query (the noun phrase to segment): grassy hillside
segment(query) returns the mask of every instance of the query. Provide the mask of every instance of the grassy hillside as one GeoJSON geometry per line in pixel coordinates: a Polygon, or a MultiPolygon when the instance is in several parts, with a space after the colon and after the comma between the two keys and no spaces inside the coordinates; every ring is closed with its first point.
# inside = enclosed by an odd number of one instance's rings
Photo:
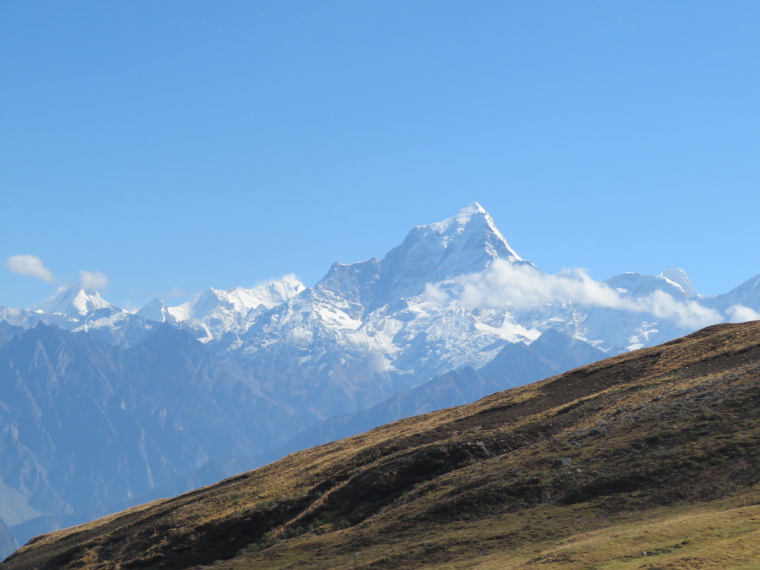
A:
{"type": "Polygon", "coordinates": [[[689,568],[758,568],[760,547],[760,322],[712,327],[664,345],[615,357],[527,386],[495,394],[472,404],[399,421],[354,437],[293,454],[266,467],[172,499],[152,503],[83,525],[36,538],[3,563],[1,568],[241,568],[689,568]]]}

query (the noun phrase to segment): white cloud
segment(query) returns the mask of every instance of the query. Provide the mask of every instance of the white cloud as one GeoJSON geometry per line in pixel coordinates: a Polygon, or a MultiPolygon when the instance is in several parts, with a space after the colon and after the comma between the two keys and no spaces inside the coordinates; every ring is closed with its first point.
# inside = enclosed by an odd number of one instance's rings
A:
{"type": "Polygon", "coordinates": [[[104,288],[108,285],[108,277],[99,271],[92,271],[80,270],[80,284],[82,288],[98,290],[104,288]]]}
{"type": "Polygon", "coordinates": [[[168,299],[182,297],[186,297],[189,295],[185,291],[180,288],[175,286],[176,287],[173,287],[168,291],[166,295],[168,299]]]}
{"type": "Polygon", "coordinates": [[[437,304],[444,304],[448,301],[449,297],[446,292],[440,289],[438,286],[431,283],[425,283],[425,289],[423,295],[423,299],[437,304]]]}
{"type": "Polygon", "coordinates": [[[53,281],[54,277],[51,271],[45,267],[39,257],[32,255],[18,255],[7,258],[6,265],[7,269],[15,273],[35,277],[49,283],[53,281]]]}
{"type": "Polygon", "coordinates": [[[759,313],[748,307],[741,305],[734,305],[726,311],[730,322],[735,323],[747,322],[749,321],[760,320],[760,313],[759,313]]]}
{"type": "Polygon", "coordinates": [[[605,285],[592,280],[583,269],[569,270],[557,275],[548,275],[541,272],[531,265],[515,264],[502,260],[496,260],[490,269],[481,273],[464,276],[461,281],[463,285],[462,302],[470,306],[511,307],[518,310],[526,310],[535,309],[558,300],[566,300],[580,304],[614,308],[619,307],[621,300],[619,293],[605,285]]]}
{"type": "MultiPolygon", "coordinates": [[[[458,279],[461,286],[460,303],[470,307],[510,308],[516,310],[534,310],[556,302],[569,302],[583,306],[606,308],[650,314],[658,318],[671,320],[680,328],[695,329],[723,321],[723,317],[715,310],[704,307],[693,301],[681,301],[662,291],[657,291],[645,296],[634,298],[623,295],[618,291],[589,277],[585,270],[579,269],[566,270],[556,275],[544,274],[531,265],[515,264],[502,260],[496,260],[489,269],[483,272],[464,276],[458,279]]],[[[450,297],[439,288],[431,285],[426,288],[425,294],[428,299],[443,302],[450,297]]]]}
{"type": "Polygon", "coordinates": [[[663,318],[673,321],[681,328],[696,329],[721,322],[725,320],[719,312],[701,305],[693,301],[680,302],[675,299],[669,294],[662,291],[656,291],[644,297],[635,300],[633,305],[637,311],[650,313],[659,318],[663,318]]]}

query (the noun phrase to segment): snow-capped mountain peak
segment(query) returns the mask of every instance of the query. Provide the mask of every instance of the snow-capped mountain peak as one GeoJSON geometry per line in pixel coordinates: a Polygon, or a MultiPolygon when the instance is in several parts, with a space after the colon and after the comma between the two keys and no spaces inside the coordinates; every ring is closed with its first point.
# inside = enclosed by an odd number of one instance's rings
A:
{"type": "Polygon", "coordinates": [[[106,308],[118,309],[103,299],[98,292],[92,289],[85,289],[78,285],[76,286],[67,288],[60,291],[54,297],[35,306],[31,309],[38,313],[44,313],[59,314],[74,318],[79,318],[94,310],[106,308]]]}
{"type": "Polygon", "coordinates": [[[215,289],[210,287],[180,306],[168,308],[169,312],[179,321],[190,319],[201,320],[220,310],[243,316],[251,311],[261,307],[269,309],[284,302],[303,291],[305,287],[293,274],[284,276],[280,279],[268,281],[251,288],[238,287],[226,290],[215,289]]]}
{"type": "Polygon", "coordinates": [[[424,230],[425,235],[430,236],[439,235],[442,246],[446,247],[459,236],[476,238],[483,236],[497,238],[493,240],[501,247],[496,247],[494,252],[497,256],[515,261],[521,261],[520,257],[510,248],[505,239],[496,226],[492,218],[476,201],[460,210],[453,216],[442,221],[424,226],[417,226],[411,231],[424,230]]]}
{"type": "Polygon", "coordinates": [[[467,274],[483,271],[496,259],[501,259],[514,263],[523,262],[522,258],[510,247],[486,211],[474,201],[451,217],[439,222],[423,226],[416,226],[408,234],[402,244],[388,252],[381,262],[382,272],[379,283],[385,290],[384,298],[402,298],[421,294],[426,283],[436,283],[467,274]]]}
{"type": "Polygon", "coordinates": [[[238,333],[247,329],[256,317],[263,312],[283,303],[302,292],[306,288],[294,275],[290,274],[276,280],[266,281],[251,288],[239,287],[225,290],[209,288],[196,295],[188,301],[178,306],[168,307],[159,299],[150,302],[137,313],[141,317],[158,322],[185,323],[202,342],[207,342],[230,332],[238,333]]]}
{"type": "Polygon", "coordinates": [[[465,207],[461,209],[454,215],[440,222],[429,224],[428,227],[435,229],[438,231],[443,232],[453,225],[463,226],[469,223],[474,215],[488,215],[487,213],[480,204],[476,202],[472,202],[465,207]]]}
{"type": "MultiPolygon", "coordinates": [[[[168,307],[158,298],[144,307],[135,315],[143,320],[173,323],[192,332],[195,338],[229,354],[238,353],[248,358],[262,348],[284,346],[293,341],[305,355],[310,347],[373,357],[381,370],[397,370],[419,374],[422,369],[437,373],[445,367],[482,363],[503,343],[530,342],[549,326],[607,350],[618,351],[659,342],[702,323],[754,318],[760,318],[760,277],[749,281],[730,293],[709,298],[695,294],[684,270],[670,268],[659,275],[623,274],[598,283],[527,271],[535,266],[516,255],[481,204],[473,202],[444,220],[411,228],[404,241],[379,260],[373,258],[350,264],[335,263],[313,289],[308,289],[293,275],[255,285],[224,290],[209,288],[180,306],[168,307]]],[[[0,317],[27,326],[39,321],[66,327],[112,328],[123,320],[132,326],[132,319],[124,319],[122,314],[82,318],[87,313],[110,306],[95,291],[73,288],[38,306],[35,313],[24,314],[3,310],[0,317]]],[[[288,363],[294,355],[287,348],[282,355],[288,363]]]]}
{"type": "Polygon", "coordinates": [[[293,274],[288,274],[279,279],[265,282],[258,285],[248,290],[248,302],[257,306],[262,305],[268,309],[276,306],[302,292],[305,288],[304,284],[293,274]]]}
{"type": "Polygon", "coordinates": [[[136,315],[152,321],[163,322],[176,323],[177,319],[170,313],[169,309],[163,300],[159,298],[156,298],[144,306],[136,313],[136,315]]]}
{"type": "MultiPolygon", "coordinates": [[[[494,247],[493,253],[499,257],[508,259],[512,261],[521,261],[522,259],[510,248],[505,239],[496,226],[492,218],[479,203],[473,202],[460,210],[453,216],[442,221],[424,226],[418,226],[414,229],[422,228],[426,229],[428,235],[439,234],[442,238],[441,242],[446,248],[458,236],[465,234],[475,237],[481,235],[497,238],[493,240],[501,247],[494,247]]],[[[496,244],[488,244],[493,246],[496,244]]]]}
{"type": "Polygon", "coordinates": [[[660,277],[664,278],[680,287],[686,297],[695,297],[696,293],[693,289],[690,279],[685,271],[679,268],[671,268],[661,271],[660,277]]]}

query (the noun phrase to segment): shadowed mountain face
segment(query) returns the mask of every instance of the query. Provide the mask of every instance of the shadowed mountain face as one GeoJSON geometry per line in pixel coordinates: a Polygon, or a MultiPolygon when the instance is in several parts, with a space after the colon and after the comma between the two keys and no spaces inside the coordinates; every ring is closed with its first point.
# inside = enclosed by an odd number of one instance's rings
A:
{"type": "Polygon", "coordinates": [[[111,346],[88,334],[68,332],[52,326],[41,325],[16,335],[0,349],[0,431],[3,516],[20,540],[58,527],[62,520],[72,524],[113,511],[112,505],[133,501],[207,464],[260,453],[275,424],[283,423],[264,399],[254,395],[251,388],[233,377],[205,348],[186,333],[166,325],[160,326],[143,342],[127,350],[111,346]]]}
{"type": "Polygon", "coordinates": [[[11,553],[18,548],[18,544],[15,538],[5,523],[0,518],[0,552],[6,553],[4,556],[11,553]]]}
{"type": "Polygon", "coordinates": [[[583,568],[627,561],[648,568],[704,568],[751,567],[760,552],[760,322],[711,327],[675,341],[608,359],[536,383],[494,394],[474,403],[395,422],[354,437],[296,453],[273,464],[182,496],[142,506],[75,528],[36,538],[7,560],[2,568],[186,568],[215,564],[214,568],[323,568],[516,567],[583,568]]]}
{"type": "Polygon", "coordinates": [[[4,320],[0,320],[0,348],[5,344],[12,339],[15,334],[23,330],[21,327],[11,325],[11,324],[4,320]]]}

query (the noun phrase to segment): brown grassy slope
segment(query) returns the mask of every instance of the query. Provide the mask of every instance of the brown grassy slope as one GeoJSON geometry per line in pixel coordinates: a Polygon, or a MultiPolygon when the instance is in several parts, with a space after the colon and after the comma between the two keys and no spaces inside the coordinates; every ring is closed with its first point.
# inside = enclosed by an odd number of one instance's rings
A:
{"type": "Polygon", "coordinates": [[[219,568],[474,568],[757,568],[760,555],[760,322],[712,327],[667,344],[622,355],[527,386],[498,393],[469,405],[399,421],[354,437],[290,455],[274,464],[170,500],[155,502],[73,528],[35,538],[0,566],[6,568],[187,568],[217,563],[219,568]]]}

